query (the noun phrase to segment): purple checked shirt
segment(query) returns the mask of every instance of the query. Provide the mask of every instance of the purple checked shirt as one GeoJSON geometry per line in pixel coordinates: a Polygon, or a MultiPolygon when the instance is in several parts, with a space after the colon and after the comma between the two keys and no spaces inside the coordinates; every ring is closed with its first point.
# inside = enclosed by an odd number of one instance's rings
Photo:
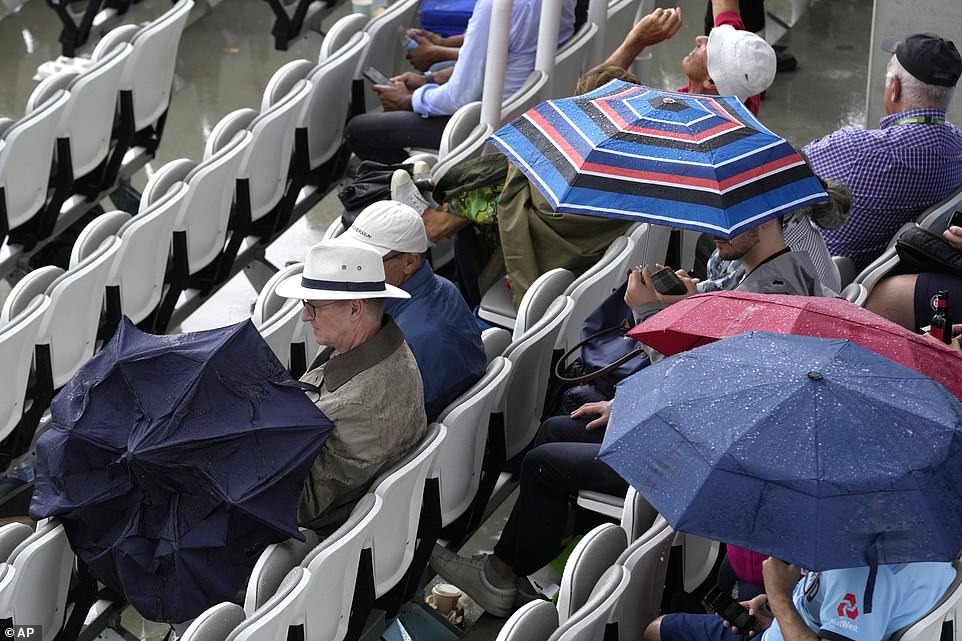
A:
{"type": "Polygon", "coordinates": [[[955,125],[945,122],[945,111],[918,108],[886,116],[881,121],[880,129],[869,130],[847,126],[828,136],[811,142],[804,148],[814,172],[823,179],[834,179],[847,185],[852,192],[853,203],[848,222],[838,230],[822,232],[832,256],[848,256],[860,270],[881,254],[901,225],[912,220],[927,207],[944,199],[962,183],[962,132],[955,125]]]}

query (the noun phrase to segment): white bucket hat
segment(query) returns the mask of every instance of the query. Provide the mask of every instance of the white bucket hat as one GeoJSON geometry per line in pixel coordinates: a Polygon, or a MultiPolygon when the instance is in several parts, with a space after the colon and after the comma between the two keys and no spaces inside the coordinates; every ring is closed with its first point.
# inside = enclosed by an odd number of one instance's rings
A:
{"type": "Polygon", "coordinates": [[[383,256],[393,251],[403,253],[425,253],[429,247],[424,225],[420,215],[411,207],[398,201],[388,200],[375,203],[365,208],[346,231],[337,237],[338,241],[359,247],[368,248],[378,252],[383,256]]]}
{"type": "Polygon", "coordinates": [[[409,294],[401,289],[385,283],[385,275],[381,256],[371,249],[361,248],[340,243],[333,240],[325,240],[316,244],[310,249],[305,262],[303,273],[286,279],[277,286],[276,293],[285,298],[313,300],[347,300],[377,298],[410,298],[409,294]]]}
{"type": "Polygon", "coordinates": [[[735,29],[730,25],[723,25],[714,28],[710,31],[707,47],[707,62],[708,72],[715,84],[720,95],[733,95],[743,102],[753,95],[759,94],[770,87],[776,74],[776,56],[772,47],[762,38],[751,32],[735,29]]]}

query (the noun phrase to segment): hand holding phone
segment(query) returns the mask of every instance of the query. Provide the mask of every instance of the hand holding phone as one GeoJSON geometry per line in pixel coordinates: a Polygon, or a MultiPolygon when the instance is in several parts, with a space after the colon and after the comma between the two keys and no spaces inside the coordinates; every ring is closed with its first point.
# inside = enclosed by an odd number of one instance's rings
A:
{"type": "Polygon", "coordinates": [[[687,293],[687,289],[684,283],[670,267],[662,267],[656,271],[651,275],[652,283],[656,291],[661,294],[666,295],[682,295],[687,293]]]}
{"type": "Polygon", "coordinates": [[[947,228],[955,226],[958,227],[962,227],[962,211],[955,211],[950,218],[947,228]]]}
{"type": "Polygon", "coordinates": [[[704,605],[728,622],[740,632],[746,634],[755,629],[759,620],[740,604],[733,599],[730,595],[714,586],[705,596],[704,605]]]}

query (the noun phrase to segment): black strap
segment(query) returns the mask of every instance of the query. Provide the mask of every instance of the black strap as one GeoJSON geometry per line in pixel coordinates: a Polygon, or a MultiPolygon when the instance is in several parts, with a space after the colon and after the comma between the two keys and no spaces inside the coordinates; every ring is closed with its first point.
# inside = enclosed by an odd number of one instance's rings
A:
{"type": "Polygon", "coordinates": [[[573,377],[565,376],[564,371],[567,367],[566,362],[571,355],[577,351],[584,345],[597,338],[618,331],[623,335],[633,327],[624,319],[619,325],[601,330],[587,337],[565,352],[557,362],[555,368],[555,375],[558,380],[564,383],[578,385],[590,382],[607,374],[636,357],[645,353],[644,348],[640,347],[622,356],[612,363],[590,373],[573,377]]]}

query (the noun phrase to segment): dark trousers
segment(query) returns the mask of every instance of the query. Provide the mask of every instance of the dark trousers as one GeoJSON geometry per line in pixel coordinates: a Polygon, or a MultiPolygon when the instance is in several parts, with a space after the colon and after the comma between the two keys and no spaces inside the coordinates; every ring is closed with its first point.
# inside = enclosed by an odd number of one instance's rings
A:
{"type": "Polygon", "coordinates": [[[587,420],[575,420],[565,416],[556,416],[544,422],[536,438],[534,446],[525,456],[521,465],[519,496],[494,550],[497,556],[511,566],[517,575],[528,575],[550,562],[559,551],[564,527],[567,522],[569,499],[580,490],[589,490],[624,496],[629,486],[616,472],[597,458],[605,430],[586,431],[587,420]]]}
{"type": "Polygon", "coordinates": [[[420,147],[434,149],[439,147],[443,130],[451,116],[437,116],[425,118],[414,112],[408,111],[391,111],[362,114],[358,115],[349,121],[345,133],[345,139],[350,150],[362,160],[371,160],[386,164],[395,164],[403,162],[408,156],[405,147],[420,147]]]}

